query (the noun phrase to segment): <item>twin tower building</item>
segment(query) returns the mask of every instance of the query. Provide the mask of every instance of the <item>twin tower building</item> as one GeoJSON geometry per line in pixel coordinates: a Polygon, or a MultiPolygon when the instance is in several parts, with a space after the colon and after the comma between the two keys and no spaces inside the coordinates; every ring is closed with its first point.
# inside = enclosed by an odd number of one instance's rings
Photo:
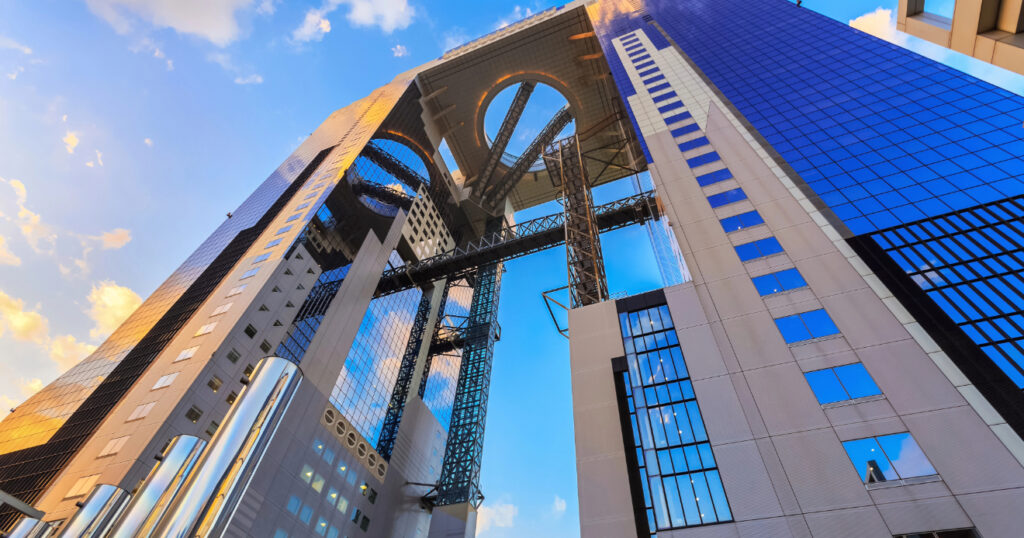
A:
{"type": "Polygon", "coordinates": [[[582,0],[545,11],[448,52],[330,115],[94,353],[25,402],[0,423],[0,523],[10,536],[471,537],[475,534],[485,424],[504,261],[564,244],[568,262],[569,338],[580,525],[583,537],[1016,537],[1024,524],[1024,98],[785,1],[582,0]],[[609,296],[604,259],[600,232],[631,225],[647,226],[665,287],[622,299],[609,296]],[[508,151],[510,138],[535,88],[555,88],[567,100],[520,155],[508,151]],[[498,94],[512,87],[515,94],[496,134],[484,130],[485,113],[498,94]],[[634,185],[633,196],[595,205],[590,188],[616,181],[634,185]],[[514,212],[554,200],[563,202],[552,216],[516,223],[514,212]]]}

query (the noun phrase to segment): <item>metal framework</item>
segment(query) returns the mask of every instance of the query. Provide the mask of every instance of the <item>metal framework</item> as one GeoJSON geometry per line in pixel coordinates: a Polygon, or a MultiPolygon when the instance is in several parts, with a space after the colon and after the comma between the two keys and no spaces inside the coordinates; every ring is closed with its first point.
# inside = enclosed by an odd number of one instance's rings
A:
{"type": "MultiPolygon", "coordinates": [[[[479,489],[481,460],[494,346],[499,331],[497,322],[501,262],[479,267],[469,315],[464,333],[464,345],[446,449],[436,496],[428,500],[435,505],[469,503],[477,508],[484,498],[479,489]]],[[[489,233],[497,232],[503,225],[502,219],[492,219],[487,226],[489,233]]]]}
{"type": "MultiPolygon", "coordinates": [[[[433,354],[428,352],[424,365],[419,387],[418,388],[418,394],[420,398],[424,398],[427,382],[432,364],[433,354]]],[[[438,319],[443,318],[447,305],[447,300],[452,287],[454,287],[456,279],[448,278],[446,282],[438,307],[438,319]]],[[[431,345],[438,338],[438,334],[440,330],[441,323],[438,321],[434,326],[431,339],[431,345]]]]}
{"type": "Polygon", "coordinates": [[[481,201],[484,207],[494,212],[500,209],[503,202],[530,168],[541,156],[545,149],[555,138],[573,119],[569,105],[564,105],[541,131],[519,158],[500,180],[486,186],[482,194],[481,201]]]}
{"type": "MultiPolygon", "coordinates": [[[[517,258],[561,244],[565,239],[564,227],[565,217],[564,212],[531,220],[512,226],[505,226],[463,246],[423,260],[388,270],[383,273],[377,289],[378,296],[397,292],[447,277],[463,278],[472,276],[478,266],[517,258]]],[[[653,192],[649,191],[598,206],[593,211],[601,233],[658,218],[657,203],[653,192]]]]}
{"type": "Polygon", "coordinates": [[[537,83],[533,81],[524,81],[520,85],[500,128],[492,142],[490,152],[482,170],[474,183],[480,189],[488,187],[492,176],[503,156],[508,143],[523,112],[530,96],[534,90],[537,83]]]}
{"type": "Polygon", "coordinates": [[[608,291],[599,237],[600,229],[595,214],[586,168],[577,137],[573,136],[556,142],[548,149],[544,159],[550,175],[561,179],[563,193],[565,241],[566,245],[569,290],[572,308],[598,303],[608,298],[608,291]]]}
{"type": "Polygon", "coordinates": [[[365,195],[387,204],[409,211],[414,201],[413,197],[388,187],[368,181],[363,180],[354,182],[351,187],[354,194],[358,196],[365,195]]]}
{"type": "Polygon", "coordinates": [[[381,431],[377,447],[377,451],[385,460],[390,461],[410,388],[412,383],[425,334],[427,332],[432,304],[433,293],[428,290],[424,290],[413,323],[407,345],[400,364],[398,374],[381,431]]]}
{"type": "Polygon", "coordinates": [[[430,182],[416,172],[371,142],[364,147],[360,155],[369,159],[381,168],[412,189],[413,191],[418,192],[421,185],[426,185],[430,182]]]}

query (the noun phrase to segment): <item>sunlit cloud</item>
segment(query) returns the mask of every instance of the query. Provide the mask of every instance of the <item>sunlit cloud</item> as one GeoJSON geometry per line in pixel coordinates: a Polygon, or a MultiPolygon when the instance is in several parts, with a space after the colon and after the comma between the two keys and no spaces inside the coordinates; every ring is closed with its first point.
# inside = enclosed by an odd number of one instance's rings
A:
{"type": "Polygon", "coordinates": [[[164,63],[165,66],[168,71],[172,71],[174,67],[173,61],[169,58],[166,55],[162,48],[155,42],[148,37],[144,37],[135,45],[129,49],[136,53],[145,53],[149,54],[154,58],[164,63]]]}
{"type": "Polygon", "coordinates": [[[70,131],[66,131],[66,136],[61,140],[65,145],[66,149],[69,154],[73,154],[75,149],[79,144],[79,139],[77,133],[70,131]]]}
{"type": "Polygon", "coordinates": [[[23,300],[12,297],[0,290],[0,337],[9,332],[15,340],[24,341],[40,344],[44,344],[48,341],[49,323],[47,319],[34,309],[27,309],[23,300]]]}
{"type": "Polygon", "coordinates": [[[456,48],[466,43],[470,40],[470,37],[463,29],[456,27],[444,33],[443,38],[443,49],[446,51],[456,48]]]}
{"type": "Polygon", "coordinates": [[[40,390],[45,386],[41,379],[38,378],[26,379],[21,378],[18,382],[18,387],[23,396],[27,398],[38,392],[40,390]]]}
{"type": "Polygon", "coordinates": [[[103,249],[106,250],[117,249],[121,248],[131,241],[132,238],[130,230],[122,228],[118,228],[109,232],[105,232],[94,238],[99,240],[103,249]]]}
{"type": "Polygon", "coordinates": [[[50,340],[49,356],[57,365],[61,372],[66,371],[92,353],[97,347],[95,345],[79,341],[71,335],[63,335],[50,340]]]}
{"type": "Polygon", "coordinates": [[[485,504],[479,508],[477,518],[476,535],[478,536],[493,527],[500,528],[513,528],[515,523],[515,518],[518,513],[518,506],[508,503],[496,503],[492,505],[485,504]]]}
{"type": "Polygon", "coordinates": [[[254,73],[246,75],[242,75],[242,71],[232,60],[229,54],[222,52],[215,52],[207,55],[207,60],[218,65],[227,72],[237,75],[234,79],[234,83],[239,85],[260,84],[264,81],[261,75],[254,73]]]}
{"type": "Polygon", "coordinates": [[[255,0],[218,0],[188,1],[150,0],[85,0],[91,11],[109,24],[120,34],[129,34],[140,21],[159,28],[170,28],[180,33],[198,36],[218,46],[224,47],[240,37],[240,29],[236,17],[239,12],[251,6],[255,0]]]}
{"type": "Polygon", "coordinates": [[[406,47],[400,44],[398,44],[391,48],[394,57],[404,57],[410,55],[406,47]]]}
{"type": "Polygon", "coordinates": [[[276,0],[262,0],[257,7],[256,12],[261,15],[267,15],[265,16],[273,15],[276,11],[276,0]]]}
{"type": "Polygon", "coordinates": [[[7,245],[7,240],[4,236],[0,236],[0,266],[21,266],[21,259],[11,251],[7,245]]]}
{"type": "Polygon", "coordinates": [[[8,37],[0,36],[0,49],[16,50],[26,55],[32,55],[32,49],[8,37]]]}
{"type": "Polygon", "coordinates": [[[153,147],[153,140],[150,138],[145,138],[143,141],[144,144],[149,147],[153,147]]]}
{"type": "Polygon", "coordinates": [[[106,280],[94,285],[88,297],[90,305],[89,315],[96,324],[90,332],[90,337],[94,339],[104,338],[114,331],[142,302],[141,297],[129,288],[121,286],[110,280],[106,280]]]}
{"type": "Polygon", "coordinates": [[[375,26],[387,33],[406,28],[411,24],[416,14],[415,9],[407,0],[327,0],[318,8],[310,8],[305,14],[302,22],[292,33],[291,39],[297,43],[306,43],[312,41],[320,41],[332,28],[327,16],[343,5],[348,5],[350,9],[346,17],[350,24],[357,27],[368,26],[375,26]]]}
{"type": "Polygon", "coordinates": [[[6,74],[6,77],[11,80],[16,80],[19,75],[24,72],[24,67],[18,66],[11,72],[6,74]]]}

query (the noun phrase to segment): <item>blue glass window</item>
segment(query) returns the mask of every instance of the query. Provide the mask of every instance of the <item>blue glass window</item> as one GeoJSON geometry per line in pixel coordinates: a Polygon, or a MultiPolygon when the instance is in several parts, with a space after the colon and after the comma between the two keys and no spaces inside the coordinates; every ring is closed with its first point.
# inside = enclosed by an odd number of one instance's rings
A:
{"type": "Polygon", "coordinates": [[[275,235],[280,235],[289,231],[292,227],[292,225],[288,225],[278,229],[275,235]]]}
{"type": "MultiPolygon", "coordinates": [[[[664,75],[659,74],[657,75],[643,80],[644,85],[649,85],[661,81],[666,80],[664,75]]],[[[655,69],[647,72],[648,73],[652,72],[656,72],[659,70],[655,69]]],[[[656,90],[649,89],[650,92],[654,92],[656,90]]],[[[645,76],[642,72],[639,76],[645,76]]]]}
{"type": "MultiPolygon", "coordinates": [[[[671,85],[668,83],[663,83],[656,86],[648,88],[648,92],[652,94],[661,91],[671,88],[671,85]]],[[[659,77],[664,78],[661,74],[659,77]]],[[[658,78],[657,76],[653,78],[658,78]]]]}
{"type": "Polygon", "coordinates": [[[313,508],[307,505],[303,505],[300,511],[299,518],[300,521],[305,524],[309,524],[312,518],[313,512],[313,508]]]}
{"type": "Polygon", "coordinates": [[[731,173],[728,169],[719,170],[697,176],[697,181],[700,186],[706,186],[726,180],[730,179],[733,177],[731,173]]]}
{"type": "Polygon", "coordinates": [[[276,238],[268,243],[265,247],[266,248],[271,248],[275,246],[276,246],[282,242],[283,238],[276,238]]]}
{"type": "Polygon", "coordinates": [[[301,499],[295,495],[291,495],[288,502],[286,506],[287,511],[293,514],[293,515],[297,515],[299,510],[301,506],[301,499]]]}
{"type": "Polygon", "coordinates": [[[260,263],[267,260],[272,255],[269,253],[265,253],[254,258],[252,262],[252,264],[260,263]]]}
{"type": "Polygon", "coordinates": [[[692,118],[692,115],[688,112],[685,111],[665,118],[666,125],[671,125],[678,122],[688,119],[692,118]]]}
{"type": "Polygon", "coordinates": [[[678,97],[675,91],[670,91],[653,97],[653,103],[657,103],[673,98],[678,97]]]}
{"type": "Polygon", "coordinates": [[[823,309],[819,309],[776,319],[775,321],[786,343],[793,343],[840,333],[838,328],[823,309]]]}
{"type": "Polygon", "coordinates": [[[719,220],[725,232],[731,232],[765,223],[757,211],[752,211],[719,220]]]}
{"type": "Polygon", "coordinates": [[[301,218],[302,214],[303,213],[295,213],[287,218],[285,222],[291,222],[301,218]]]}
{"type": "Polygon", "coordinates": [[[683,107],[682,102],[677,101],[663,106],[658,108],[658,111],[663,114],[683,107]]]}
{"type": "Polygon", "coordinates": [[[752,278],[752,280],[761,297],[784,291],[805,287],[807,284],[798,270],[793,268],[752,278]]]}
{"type": "Polygon", "coordinates": [[[712,152],[701,155],[688,159],[687,158],[687,163],[690,168],[695,168],[702,165],[720,160],[718,153],[713,151],[712,152]]]}
{"type": "Polygon", "coordinates": [[[809,372],[804,374],[819,403],[826,404],[881,394],[881,390],[877,386],[861,362],[809,372]]]}
{"type": "Polygon", "coordinates": [[[628,412],[632,427],[633,453],[642,482],[643,500],[651,532],[730,521],[732,516],[713,453],[667,306],[660,305],[620,315],[620,324],[627,356],[628,370],[618,375],[625,392],[622,413],[628,412]]]}
{"type": "Polygon", "coordinates": [[[734,248],[740,258],[740,260],[744,262],[759,258],[764,257],[783,252],[782,247],[774,237],[767,238],[735,246],[734,248]]]}
{"type": "MultiPolygon", "coordinates": [[[[638,73],[641,78],[649,76],[659,72],[659,69],[657,67],[638,73]]],[[[649,82],[645,81],[644,80],[645,84],[649,82]]]]}
{"type": "Polygon", "coordinates": [[[914,439],[909,433],[898,433],[843,442],[843,445],[851,461],[864,483],[875,483],[938,474],[914,439]]]}
{"type": "Polygon", "coordinates": [[[248,279],[249,278],[254,276],[259,272],[260,268],[256,267],[245,272],[239,279],[240,280],[248,279]]]}
{"type": "Polygon", "coordinates": [[[746,199],[747,197],[741,188],[736,188],[716,194],[707,197],[712,208],[720,207],[726,205],[746,199]]]}
{"type": "Polygon", "coordinates": [[[710,144],[709,140],[704,136],[685,142],[678,144],[680,151],[684,152],[704,146],[710,144]]]}

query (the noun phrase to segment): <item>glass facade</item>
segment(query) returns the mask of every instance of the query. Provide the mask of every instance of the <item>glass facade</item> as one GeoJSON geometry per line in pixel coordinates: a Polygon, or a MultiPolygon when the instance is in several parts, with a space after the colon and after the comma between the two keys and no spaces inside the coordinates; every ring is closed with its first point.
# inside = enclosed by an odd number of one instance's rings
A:
{"type": "Polygon", "coordinates": [[[640,482],[648,531],[653,535],[662,530],[731,521],[732,516],[695,395],[667,306],[661,305],[636,311],[619,313],[628,370],[620,373],[631,430],[628,434],[640,482]]]}
{"type": "MultiPolygon", "coordinates": [[[[457,347],[450,351],[431,356],[422,398],[424,402],[446,430],[450,427],[452,410],[462,358],[462,349],[457,347]]],[[[449,287],[445,308],[444,315],[439,321],[440,326],[437,332],[440,336],[445,330],[456,330],[465,324],[469,315],[473,292],[473,288],[463,283],[449,287]]]]}

